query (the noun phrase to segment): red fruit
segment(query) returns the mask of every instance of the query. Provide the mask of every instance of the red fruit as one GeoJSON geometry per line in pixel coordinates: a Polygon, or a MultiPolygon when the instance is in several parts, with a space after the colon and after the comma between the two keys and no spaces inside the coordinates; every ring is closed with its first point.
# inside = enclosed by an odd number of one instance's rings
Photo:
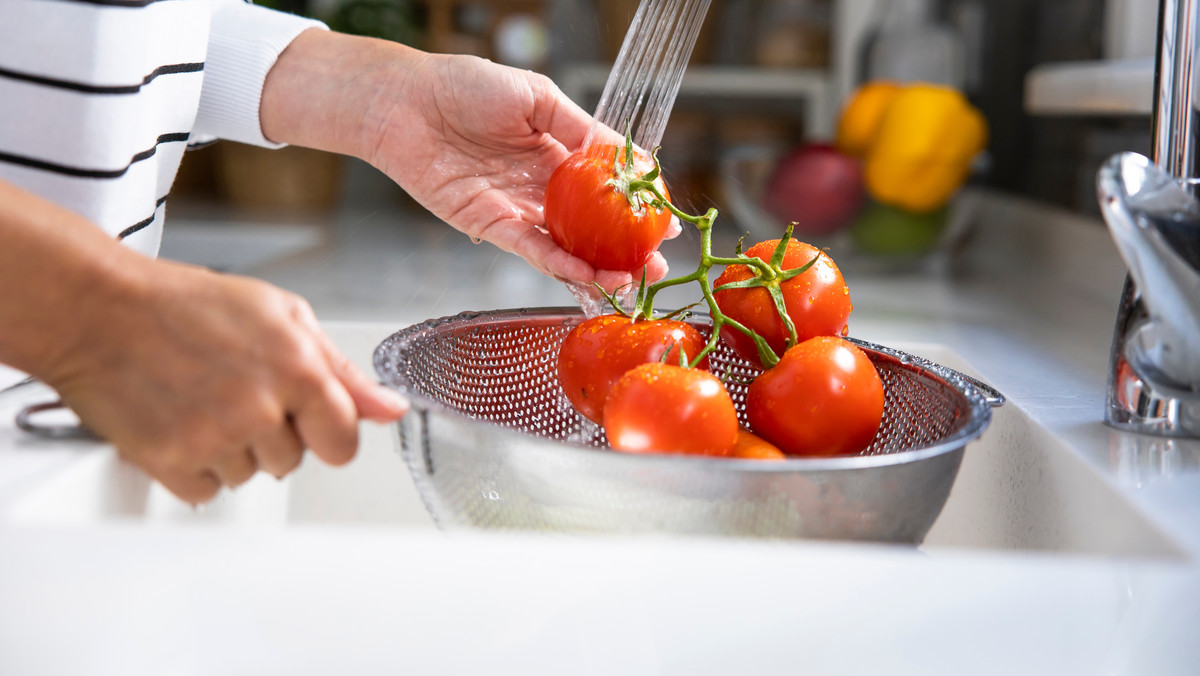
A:
{"type": "MultiPolygon", "coordinates": [[[[780,284],[786,311],[797,331],[797,343],[821,335],[838,336],[846,334],[848,317],[853,309],[848,288],[838,267],[828,255],[812,245],[790,239],[782,263],[782,269],[797,269],[819,255],[817,262],[805,272],[780,284]]],[[[789,334],[767,290],[763,287],[715,290],[714,297],[722,313],[752,330],[765,339],[778,357],[785,351],[789,334]]],[[[761,366],[756,346],[747,335],[727,325],[722,330],[721,336],[742,358],[761,366]]],[[[714,288],[752,278],[755,273],[748,265],[734,264],[726,267],[714,282],[714,288]]],[[[770,260],[780,240],[769,240],[752,245],[744,254],[765,261],[770,260]]]]}
{"type": "Polygon", "coordinates": [[[796,222],[795,232],[810,235],[826,235],[848,225],[858,213],[866,198],[863,170],[860,161],[826,144],[808,144],[793,150],[779,160],[767,182],[764,201],[764,206],[768,212],[785,222],[796,222]]]}
{"type": "Polygon", "coordinates": [[[746,394],[746,413],[753,432],[789,455],[812,456],[832,456],[859,452],[871,443],[881,423],[885,401],[884,386],[868,355],[851,343],[838,337],[819,336],[789,348],[777,365],[759,375],[750,385],[746,394]]]}

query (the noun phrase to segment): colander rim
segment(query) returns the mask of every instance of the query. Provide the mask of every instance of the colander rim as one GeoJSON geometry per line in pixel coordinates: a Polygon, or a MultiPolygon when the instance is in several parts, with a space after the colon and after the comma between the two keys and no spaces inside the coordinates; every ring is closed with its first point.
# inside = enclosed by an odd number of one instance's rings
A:
{"type": "MultiPolygon", "coordinates": [[[[985,391],[978,381],[948,367],[904,351],[849,336],[844,338],[861,348],[887,356],[905,367],[935,375],[967,400],[968,419],[959,430],[937,443],[889,453],[824,457],[790,457],[779,461],[722,458],[677,454],[628,454],[569,441],[529,435],[495,422],[474,418],[420,393],[398,371],[390,368],[390,356],[398,353],[403,342],[410,342],[418,335],[446,324],[471,320],[527,317],[532,318],[561,317],[565,320],[584,316],[580,308],[571,305],[533,308],[513,308],[479,311],[468,311],[413,323],[392,333],[377,346],[373,354],[373,364],[377,375],[383,384],[402,393],[411,403],[410,416],[419,411],[435,413],[458,421],[483,425],[491,432],[523,443],[557,447],[564,451],[603,455],[647,464],[670,463],[701,463],[737,471],[776,473],[836,471],[883,467],[914,463],[962,449],[966,444],[979,438],[991,422],[992,408],[1004,404],[1004,397],[994,390],[985,391]]],[[[708,320],[707,313],[696,312],[689,321],[708,320]]]]}

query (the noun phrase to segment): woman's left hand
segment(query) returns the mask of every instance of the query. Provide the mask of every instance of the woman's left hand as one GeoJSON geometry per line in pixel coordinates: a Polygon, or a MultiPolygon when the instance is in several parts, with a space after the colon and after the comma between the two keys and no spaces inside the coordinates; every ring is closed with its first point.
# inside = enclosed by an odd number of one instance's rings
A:
{"type": "MultiPolygon", "coordinates": [[[[610,291],[641,277],[641,271],[601,271],[560,248],[543,229],[543,190],[553,170],[584,141],[593,120],[543,75],[498,65],[477,57],[429,54],[396,44],[311,30],[301,34],[281,56],[263,92],[263,131],[269,138],[359,156],[384,172],[435,215],[474,239],[486,241],[521,256],[542,273],[561,279],[585,283],[597,282],[610,291]],[[300,85],[308,100],[299,103],[288,90],[300,85]],[[294,105],[318,111],[296,115],[294,105]],[[290,111],[278,117],[271,111],[290,111]]],[[[647,263],[647,280],[663,278],[668,266],[657,251],[647,263]]],[[[599,132],[617,139],[612,131],[602,127],[599,132]]]]}

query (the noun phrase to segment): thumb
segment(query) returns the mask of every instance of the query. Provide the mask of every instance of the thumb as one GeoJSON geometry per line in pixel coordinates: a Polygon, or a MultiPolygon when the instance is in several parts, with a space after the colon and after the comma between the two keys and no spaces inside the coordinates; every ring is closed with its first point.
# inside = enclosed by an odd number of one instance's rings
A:
{"type": "Polygon", "coordinates": [[[371,380],[344,355],[318,326],[314,331],[319,345],[324,353],[334,375],[344,386],[356,406],[359,418],[381,423],[394,421],[403,417],[410,408],[408,400],[394,390],[371,380]]]}

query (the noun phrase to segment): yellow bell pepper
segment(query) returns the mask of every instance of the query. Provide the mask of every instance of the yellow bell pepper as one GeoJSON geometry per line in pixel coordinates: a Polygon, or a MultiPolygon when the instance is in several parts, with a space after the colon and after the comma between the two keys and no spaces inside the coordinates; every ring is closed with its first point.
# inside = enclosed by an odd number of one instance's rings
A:
{"type": "Polygon", "coordinates": [[[836,140],[836,145],[842,152],[855,157],[864,158],[878,133],[883,115],[902,86],[896,82],[880,80],[867,83],[860,87],[848,101],[839,119],[836,140]]]}
{"type": "Polygon", "coordinates": [[[961,93],[951,88],[922,83],[896,87],[889,95],[887,88],[867,86],[849,102],[839,123],[838,145],[864,160],[866,189],[875,201],[918,213],[927,213],[941,208],[968,177],[972,160],[987,144],[987,125],[981,113],[969,103],[961,93]],[[871,98],[860,104],[858,98],[865,95],[871,98]]]}

